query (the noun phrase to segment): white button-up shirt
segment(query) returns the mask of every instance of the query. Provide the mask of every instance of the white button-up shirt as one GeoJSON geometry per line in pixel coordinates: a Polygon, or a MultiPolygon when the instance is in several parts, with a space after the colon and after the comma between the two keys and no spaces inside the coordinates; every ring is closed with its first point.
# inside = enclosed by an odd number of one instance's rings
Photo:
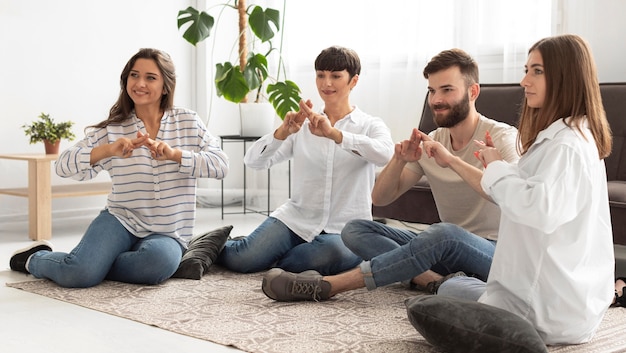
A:
{"type": "Polygon", "coordinates": [[[482,187],[501,208],[501,222],[498,241],[485,292],[478,301],[510,311],[530,320],[546,344],[581,343],[589,341],[600,324],[613,296],[614,260],[611,223],[604,161],[599,159],[595,142],[587,127],[583,126],[584,136],[574,128],[570,128],[560,119],[540,133],[534,143],[516,166],[500,161],[489,163],[482,179],[482,187]]]}
{"type": "Polygon", "coordinates": [[[280,220],[303,239],[309,242],[322,232],[338,234],[350,219],[372,219],[371,208],[371,193],[375,180],[375,166],[384,166],[393,154],[394,146],[389,129],[382,119],[368,115],[355,107],[351,113],[335,123],[334,127],[342,131],[343,137],[342,144],[336,144],[333,140],[313,135],[309,129],[309,120],[305,121],[300,130],[283,141],[274,139],[273,132],[264,136],[255,142],[246,153],[244,161],[247,166],[259,169],[266,169],[277,163],[292,159],[292,176],[293,186],[291,198],[270,215],[280,220]]]}

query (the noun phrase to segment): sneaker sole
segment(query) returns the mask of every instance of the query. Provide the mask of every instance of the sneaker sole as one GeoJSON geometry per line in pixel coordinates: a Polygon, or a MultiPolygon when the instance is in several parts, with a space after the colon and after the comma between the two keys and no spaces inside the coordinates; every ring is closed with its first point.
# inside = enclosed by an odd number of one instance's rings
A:
{"type": "Polygon", "coordinates": [[[268,284],[275,278],[279,276],[283,271],[282,269],[276,268],[271,268],[265,275],[262,282],[262,290],[265,295],[270,298],[274,300],[278,300],[277,298],[278,296],[272,291],[268,284]]]}
{"type": "Polygon", "coordinates": [[[20,253],[28,251],[35,248],[39,246],[47,247],[47,249],[40,249],[43,250],[47,250],[52,251],[52,244],[49,242],[45,240],[40,240],[35,242],[30,245],[18,250],[14,251],[12,255],[10,256],[12,257],[20,253]]]}

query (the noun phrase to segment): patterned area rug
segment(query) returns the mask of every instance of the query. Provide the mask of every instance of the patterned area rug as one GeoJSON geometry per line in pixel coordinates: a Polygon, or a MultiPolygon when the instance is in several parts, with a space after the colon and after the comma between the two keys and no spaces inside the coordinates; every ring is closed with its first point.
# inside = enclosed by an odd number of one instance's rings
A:
{"type": "MultiPolygon", "coordinates": [[[[259,290],[263,274],[234,274],[214,265],[201,281],[172,279],[161,285],[153,286],[133,285],[107,281],[95,287],[86,289],[72,289],[62,288],[47,280],[40,280],[6,284],[12,287],[186,335],[251,352],[425,352],[438,352],[419,335],[408,320],[404,300],[417,293],[394,285],[368,292],[364,289],[341,294],[326,302],[309,302],[281,303],[270,300],[259,290]]],[[[600,329],[591,343],[577,346],[551,347],[549,352],[626,352],[626,309],[616,308],[609,310],[600,329]]]]}

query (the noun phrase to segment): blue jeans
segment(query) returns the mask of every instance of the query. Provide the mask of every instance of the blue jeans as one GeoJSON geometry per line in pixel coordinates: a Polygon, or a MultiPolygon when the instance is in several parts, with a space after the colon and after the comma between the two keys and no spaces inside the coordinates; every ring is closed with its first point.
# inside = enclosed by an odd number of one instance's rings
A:
{"type": "Polygon", "coordinates": [[[233,271],[244,273],[259,272],[275,267],[291,272],[299,273],[308,270],[315,270],[324,275],[333,275],[356,267],[363,260],[348,249],[343,243],[339,234],[333,234],[323,233],[315,237],[311,242],[307,242],[301,238],[282,222],[274,217],[269,217],[247,237],[237,240],[229,240],[220,254],[217,263],[233,271]]]}
{"type": "Polygon", "coordinates": [[[176,239],[156,233],[143,238],[139,238],[130,233],[108,210],[103,210],[91,223],[79,243],[69,254],[60,252],[40,251],[32,255],[28,263],[28,271],[37,278],[48,278],[63,287],[83,288],[94,286],[100,283],[105,279],[122,282],[140,284],[157,284],[163,282],[174,274],[182,258],[183,248],[176,239]]]}
{"type": "Polygon", "coordinates": [[[352,220],[346,224],[341,234],[344,244],[357,255],[368,261],[361,264],[361,269],[365,276],[366,287],[370,289],[410,279],[428,270],[432,270],[444,276],[448,274],[460,271],[483,280],[487,278],[495,249],[496,242],[483,238],[465,230],[459,226],[449,223],[439,223],[431,225],[425,230],[419,233],[408,230],[390,227],[376,221],[364,220],[352,220]]]}

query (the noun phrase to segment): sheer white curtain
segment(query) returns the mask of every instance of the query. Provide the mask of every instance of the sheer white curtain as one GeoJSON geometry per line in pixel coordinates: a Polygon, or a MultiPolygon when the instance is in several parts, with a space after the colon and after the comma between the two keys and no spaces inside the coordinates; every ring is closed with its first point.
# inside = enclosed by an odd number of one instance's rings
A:
{"type": "MultiPolygon", "coordinates": [[[[302,89],[304,98],[311,99],[318,108],[322,104],[314,84],[314,60],[321,50],[332,45],[346,46],[356,50],[362,61],[360,80],[352,95],[352,102],[366,112],[383,118],[391,129],[394,141],[408,138],[410,127],[417,126],[423,105],[427,83],[422,74],[423,68],[430,58],[442,50],[457,47],[469,52],[479,63],[482,83],[517,82],[521,79],[528,47],[537,40],[552,33],[552,0],[394,0],[285,0],[248,0],[248,5],[257,4],[278,9],[285,15],[283,54],[289,79],[295,81],[302,89]]],[[[198,69],[200,79],[204,78],[204,85],[199,85],[211,99],[207,100],[210,130],[218,134],[238,133],[238,124],[224,117],[237,114],[236,106],[214,96],[212,71],[215,64],[210,58],[220,61],[233,50],[231,38],[222,47],[213,45],[211,41],[200,47],[199,62],[206,62],[205,73],[198,69]]],[[[222,25],[220,37],[237,25],[234,17],[222,25]]],[[[198,5],[203,9],[224,1],[220,0],[198,0],[198,5]]]]}
{"type": "MultiPolygon", "coordinates": [[[[362,61],[360,80],[352,94],[351,102],[370,114],[383,118],[390,128],[394,140],[398,141],[408,138],[411,128],[418,125],[426,93],[427,82],[422,75],[423,68],[432,57],[442,50],[458,47],[470,53],[479,63],[482,83],[517,82],[521,79],[528,47],[537,40],[552,33],[552,0],[316,0],[248,0],[248,6],[255,4],[279,9],[285,16],[283,55],[286,64],[287,78],[297,83],[302,89],[304,98],[312,100],[316,109],[323,105],[315,86],[314,60],[321,50],[332,45],[346,46],[356,50],[362,61]]],[[[233,44],[236,38],[237,24],[235,11],[225,11],[218,28],[219,34],[202,43],[197,49],[197,111],[203,116],[207,116],[210,131],[216,135],[238,134],[240,129],[237,105],[215,96],[213,78],[215,64],[234,57],[233,44]]],[[[231,172],[226,181],[226,188],[237,187],[239,159],[239,155],[233,155],[231,172]]],[[[199,9],[210,8],[213,15],[224,0],[194,0],[199,9]]]]}
{"type": "MultiPolygon", "coordinates": [[[[352,102],[368,113],[384,118],[391,129],[394,140],[408,138],[410,127],[417,126],[428,84],[421,73],[428,60],[442,50],[456,47],[464,49],[479,62],[482,83],[517,82],[521,80],[528,47],[537,40],[551,34],[551,0],[448,0],[426,1],[405,0],[387,1],[359,0],[287,0],[284,45],[283,55],[287,63],[288,77],[298,83],[303,90],[303,96],[312,100],[318,108],[322,104],[314,85],[314,59],[322,49],[332,45],[342,45],[356,50],[363,65],[359,83],[352,94],[352,102]]],[[[268,0],[267,5],[282,10],[282,1],[268,0]]]]}

